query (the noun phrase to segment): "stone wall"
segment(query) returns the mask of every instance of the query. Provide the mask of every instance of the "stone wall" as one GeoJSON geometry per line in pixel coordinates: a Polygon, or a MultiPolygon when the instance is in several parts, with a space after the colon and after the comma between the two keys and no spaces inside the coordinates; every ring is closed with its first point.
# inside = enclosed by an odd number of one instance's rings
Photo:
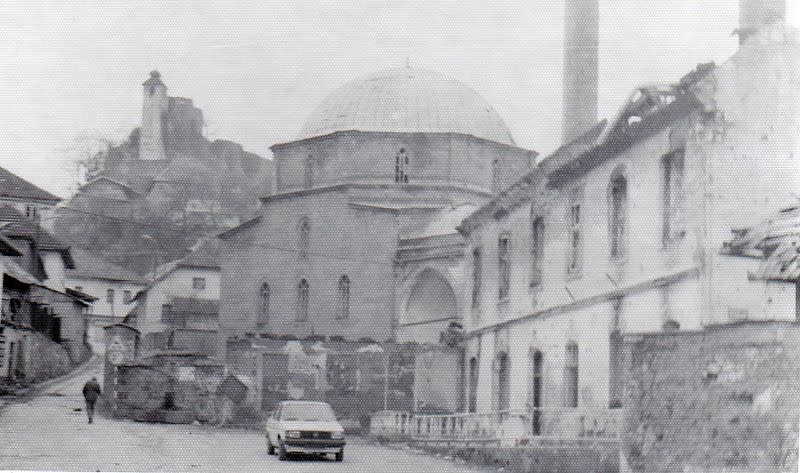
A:
{"type": "Polygon", "coordinates": [[[622,430],[624,460],[631,471],[642,472],[705,471],[797,471],[798,413],[800,406],[800,325],[787,322],[749,322],[709,327],[701,331],[651,334],[625,337],[625,376],[627,380],[624,399],[625,417],[622,430]]]}

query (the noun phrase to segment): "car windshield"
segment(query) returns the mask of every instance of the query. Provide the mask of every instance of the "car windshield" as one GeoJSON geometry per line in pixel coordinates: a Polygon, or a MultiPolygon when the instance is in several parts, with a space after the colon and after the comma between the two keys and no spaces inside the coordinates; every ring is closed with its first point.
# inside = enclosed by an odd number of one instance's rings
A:
{"type": "Polygon", "coordinates": [[[288,404],[283,406],[281,413],[281,420],[286,421],[335,421],[336,419],[332,410],[328,405],[322,404],[288,404]]]}

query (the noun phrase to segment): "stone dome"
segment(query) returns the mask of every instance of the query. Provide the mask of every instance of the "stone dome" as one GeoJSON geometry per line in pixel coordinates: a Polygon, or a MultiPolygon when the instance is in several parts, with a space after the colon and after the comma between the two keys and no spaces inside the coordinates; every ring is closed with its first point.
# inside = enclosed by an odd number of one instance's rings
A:
{"type": "Polygon", "coordinates": [[[385,70],[369,76],[348,82],[330,94],[309,117],[300,134],[300,140],[346,130],[389,132],[445,132],[465,134],[509,145],[515,145],[508,129],[498,114],[478,93],[457,80],[450,79],[432,71],[405,67],[385,70]]]}

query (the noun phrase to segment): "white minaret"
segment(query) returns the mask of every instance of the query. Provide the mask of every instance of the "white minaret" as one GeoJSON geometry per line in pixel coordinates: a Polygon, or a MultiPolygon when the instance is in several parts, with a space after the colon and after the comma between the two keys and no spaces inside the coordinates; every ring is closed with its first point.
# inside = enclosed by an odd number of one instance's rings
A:
{"type": "Polygon", "coordinates": [[[771,23],[784,19],[786,12],[786,0],[739,0],[739,27],[737,31],[740,39],[740,44],[744,42],[748,36],[771,23]]]}
{"type": "Polygon", "coordinates": [[[598,83],[599,5],[599,0],[565,0],[564,19],[564,37],[562,111],[562,142],[567,143],[582,134],[594,125],[597,119],[598,83]]]}
{"type": "Polygon", "coordinates": [[[150,74],[150,78],[143,83],[143,110],[139,141],[139,159],[151,160],[166,159],[162,131],[162,117],[168,106],[167,88],[160,79],[160,73],[154,70],[150,74]]]}

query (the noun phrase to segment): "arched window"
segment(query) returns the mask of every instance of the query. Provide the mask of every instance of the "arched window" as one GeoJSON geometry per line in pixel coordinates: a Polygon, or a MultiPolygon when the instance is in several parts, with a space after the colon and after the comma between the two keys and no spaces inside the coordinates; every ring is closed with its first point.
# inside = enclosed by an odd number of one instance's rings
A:
{"type": "Polygon", "coordinates": [[[304,321],[308,320],[309,306],[309,285],[306,279],[302,279],[298,285],[298,311],[296,317],[298,321],[304,321]]]}
{"type": "Polygon", "coordinates": [[[541,284],[542,274],[542,267],[544,252],[544,235],[545,231],[544,218],[531,213],[531,274],[530,287],[536,287],[541,284]]]}
{"type": "Polygon", "coordinates": [[[564,381],[565,393],[565,406],[571,408],[577,408],[579,404],[579,353],[578,344],[571,342],[566,346],[565,357],[565,377],[564,381]]]}
{"type": "Polygon", "coordinates": [[[299,236],[298,247],[299,249],[298,254],[301,259],[308,259],[308,252],[310,244],[311,224],[308,217],[302,217],[299,222],[298,226],[299,236]]]}
{"type": "Polygon", "coordinates": [[[612,259],[618,259],[623,257],[625,253],[625,237],[627,222],[627,181],[622,172],[618,170],[611,176],[609,184],[609,227],[610,255],[612,259]]]}
{"type": "Polygon", "coordinates": [[[468,412],[472,413],[476,412],[477,402],[478,374],[478,361],[475,356],[469,359],[469,383],[468,400],[467,404],[468,412]]]}
{"type": "Polygon", "coordinates": [[[338,285],[339,306],[337,312],[337,317],[341,319],[349,317],[350,305],[350,281],[347,275],[342,275],[339,280],[338,285]]]}
{"type": "Polygon", "coordinates": [[[395,158],[395,183],[404,184],[408,184],[409,181],[408,170],[410,159],[404,148],[401,148],[395,158]]]}
{"type": "Polygon", "coordinates": [[[510,382],[510,363],[508,354],[504,352],[500,352],[495,360],[496,364],[496,375],[497,411],[503,411],[508,410],[509,406],[510,382]]]}
{"type": "Polygon", "coordinates": [[[259,304],[258,309],[259,311],[258,316],[257,325],[262,326],[266,325],[269,317],[270,301],[271,294],[270,289],[269,283],[265,282],[260,285],[259,290],[258,298],[259,304]]]}
{"type": "Polygon", "coordinates": [[[498,295],[500,300],[503,301],[508,300],[510,289],[510,266],[511,262],[510,255],[510,249],[511,245],[510,236],[508,233],[502,233],[498,239],[498,272],[499,276],[498,287],[498,295]]]}

